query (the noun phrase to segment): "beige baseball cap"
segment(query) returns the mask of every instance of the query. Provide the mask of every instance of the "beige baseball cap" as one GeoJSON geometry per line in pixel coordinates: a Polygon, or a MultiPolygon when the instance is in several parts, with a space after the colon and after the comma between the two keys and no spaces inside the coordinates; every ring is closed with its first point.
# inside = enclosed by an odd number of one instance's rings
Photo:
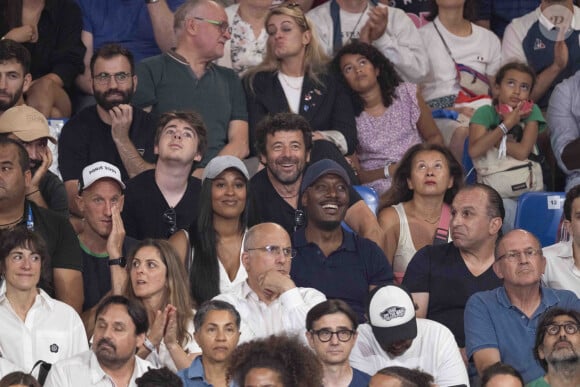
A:
{"type": "Polygon", "coordinates": [[[50,130],[47,119],[38,110],[26,105],[19,105],[6,110],[0,117],[0,133],[13,134],[22,141],[27,142],[31,142],[41,138],[46,138],[54,144],[58,141],[50,134],[50,130]]]}

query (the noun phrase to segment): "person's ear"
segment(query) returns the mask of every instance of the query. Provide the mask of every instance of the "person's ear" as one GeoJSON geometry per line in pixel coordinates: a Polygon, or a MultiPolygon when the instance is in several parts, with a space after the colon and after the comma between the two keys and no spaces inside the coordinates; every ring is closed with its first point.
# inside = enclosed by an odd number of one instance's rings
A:
{"type": "Polygon", "coordinates": [[[250,266],[249,263],[249,253],[245,251],[242,254],[242,263],[243,265],[247,272],[250,266]]]}
{"type": "Polygon", "coordinates": [[[84,217],[84,211],[85,205],[83,197],[79,195],[76,195],[75,197],[75,201],[80,212],[84,217]]]}
{"type": "Polygon", "coordinates": [[[28,73],[24,76],[23,89],[24,90],[22,90],[24,94],[27,92],[32,82],[32,77],[30,73],[28,73]]]}
{"type": "Polygon", "coordinates": [[[138,80],[137,75],[133,75],[132,77],[133,83],[133,93],[135,93],[137,88],[138,80]]]}
{"type": "Polygon", "coordinates": [[[495,261],[492,266],[494,272],[498,278],[503,279],[504,277],[501,267],[501,262],[499,261],[495,261]]]}
{"type": "Polygon", "coordinates": [[[492,235],[497,235],[501,229],[503,225],[503,221],[502,221],[501,217],[495,217],[490,220],[489,227],[489,234],[492,235]]]}

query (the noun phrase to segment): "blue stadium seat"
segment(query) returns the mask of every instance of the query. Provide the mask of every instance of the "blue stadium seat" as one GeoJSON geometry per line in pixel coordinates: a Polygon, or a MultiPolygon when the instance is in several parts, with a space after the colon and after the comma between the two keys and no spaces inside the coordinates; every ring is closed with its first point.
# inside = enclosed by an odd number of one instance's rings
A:
{"type": "MultiPolygon", "coordinates": [[[[377,214],[379,205],[379,197],[376,191],[372,188],[360,185],[354,185],[353,187],[359,194],[363,200],[375,215],[377,214]]],[[[342,226],[347,230],[352,232],[352,230],[345,224],[347,223],[342,222],[342,226]]]]}
{"type": "Polygon", "coordinates": [[[565,197],[565,192],[529,192],[523,194],[519,197],[514,224],[515,228],[522,228],[534,234],[540,241],[543,246],[547,246],[555,243],[559,230],[559,224],[562,216],[565,197]]]}

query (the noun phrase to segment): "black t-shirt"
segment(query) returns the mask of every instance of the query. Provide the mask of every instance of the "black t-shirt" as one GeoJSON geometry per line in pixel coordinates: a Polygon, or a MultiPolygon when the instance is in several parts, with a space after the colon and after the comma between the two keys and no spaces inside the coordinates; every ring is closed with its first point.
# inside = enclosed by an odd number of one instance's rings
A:
{"type": "MultiPolygon", "coordinates": [[[[122,217],[127,235],[139,240],[147,238],[168,238],[171,225],[164,215],[170,208],[155,181],[155,170],[147,170],[127,182],[122,217]]],[[[188,230],[191,224],[197,220],[199,198],[201,187],[201,180],[190,176],[187,188],[179,203],[174,207],[176,223],[175,230],[182,229],[188,230]]]]}
{"type": "Polygon", "coordinates": [[[418,251],[411,260],[406,270],[402,284],[411,292],[429,292],[429,298],[427,318],[441,323],[449,328],[454,335],[459,347],[465,347],[464,318],[464,310],[468,298],[476,292],[493,289],[502,285],[502,281],[497,277],[491,266],[483,273],[476,278],[468,269],[457,247],[451,242],[446,244],[434,246],[428,245],[418,251]]]}
{"type": "MultiPolygon", "coordinates": [[[[111,290],[111,283],[110,268],[108,264],[109,258],[107,254],[96,255],[91,252],[81,243],[82,257],[83,280],[84,290],[84,301],[82,309],[84,311],[91,308],[99,302],[105,294],[111,290]]],[[[127,256],[136,245],[138,241],[130,237],[126,237],[123,244],[122,255],[127,256]]]]}
{"type": "MultiPolygon", "coordinates": [[[[96,104],[84,109],[70,119],[63,127],[58,144],[58,162],[63,181],[80,179],[84,167],[98,161],[106,161],[120,168],[123,180],[127,181],[129,177],[113,140],[111,132],[111,126],[103,122],[97,114],[96,104]]],[[[156,123],[150,114],[133,106],[133,117],[131,126],[129,130],[129,137],[135,147],[144,159],[149,162],[155,162],[154,147],[154,142],[156,123]]]]}
{"type": "MultiPolygon", "coordinates": [[[[277,192],[269,180],[267,173],[267,169],[264,168],[252,177],[250,184],[251,196],[249,219],[249,227],[264,222],[273,222],[282,226],[291,236],[297,227],[297,218],[303,218],[299,225],[306,226],[306,218],[303,212],[301,216],[297,214],[297,210],[287,203],[277,192]]],[[[361,199],[360,195],[351,187],[349,187],[349,207],[361,199]]],[[[298,210],[302,211],[299,199],[299,206],[298,210]]]]}

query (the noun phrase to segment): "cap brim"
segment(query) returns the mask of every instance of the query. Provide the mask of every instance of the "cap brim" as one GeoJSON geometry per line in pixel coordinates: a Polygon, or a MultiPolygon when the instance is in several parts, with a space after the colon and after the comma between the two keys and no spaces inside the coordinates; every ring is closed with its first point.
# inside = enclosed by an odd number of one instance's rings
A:
{"type": "Polygon", "coordinates": [[[384,346],[386,346],[399,341],[402,341],[416,338],[417,334],[417,328],[416,317],[403,324],[392,327],[376,327],[371,325],[374,334],[376,339],[384,346]]]}

